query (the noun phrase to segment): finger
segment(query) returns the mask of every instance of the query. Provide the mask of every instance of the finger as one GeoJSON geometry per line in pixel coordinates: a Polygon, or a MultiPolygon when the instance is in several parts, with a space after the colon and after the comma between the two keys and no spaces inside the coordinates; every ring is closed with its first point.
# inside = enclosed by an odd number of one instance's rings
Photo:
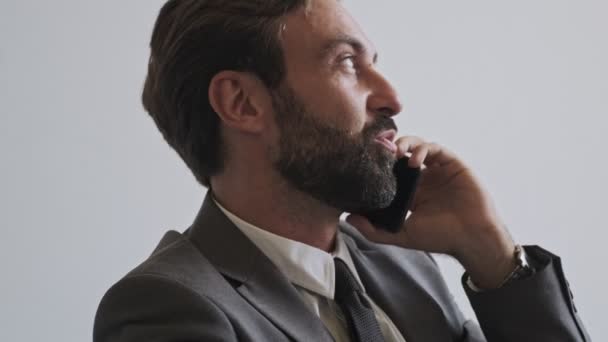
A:
{"type": "Polygon", "coordinates": [[[418,146],[413,150],[412,155],[408,163],[408,166],[414,168],[420,168],[423,164],[424,163],[426,158],[429,153],[429,144],[425,143],[418,146]]]}
{"type": "Polygon", "coordinates": [[[416,161],[415,152],[417,149],[426,144],[424,140],[418,137],[414,136],[406,136],[398,139],[395,143],[398,147],[397,157],[400,158],[405,156],[409,153],[411,154],[410,159],[407,165],[413,168],[418,168],[422,166],[422,161],[416,161]]]}
{"type": "Polygon", "coordinates": [[[422,138],[414,136],[405,136],[396,140],[395,143],[398,148],[398,156],[401,157],[406,155],[406,153],[410,153],[417,147],[425,143],[425,142],[422,138]]]}
{"type": "MultiPolygon", "coordinates": [[[[401,157],[406,156],[406,153],[410,153],[413,155],[415,150],[422,145],[427,145],[428,149],[426,156],[423,160],[423,164],[430,166],[443,166],[457,159],[457,156],[447,148],[435,142],[427,143],[422,138],[415,136],[405,136],[400,138],[395,142],[398,147],[398,156],[401,157]]],[[[419,167],[421,163],[413,160],[409,165],[412,167],[419,167]]]]}
{"type": "Polygon", "coordinates": [[[456,155],[445,147],[433,142],[434,143],[429,143],[425,146],[428,148],[427,155],[425,156],[424,163],[428,166],[444,166],[458,159],[456,155]]]}

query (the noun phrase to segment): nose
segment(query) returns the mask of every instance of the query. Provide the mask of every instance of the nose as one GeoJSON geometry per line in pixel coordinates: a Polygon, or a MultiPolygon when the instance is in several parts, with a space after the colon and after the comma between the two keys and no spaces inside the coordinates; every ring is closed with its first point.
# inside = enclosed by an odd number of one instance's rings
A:
{"type": "Polygon", "coordinates": [[[368,100],[368,110],[377,115],[393,116],[396,115],[402,111],[402,105],[394,88],[386,78],[382,74],[375,70],[371,72],[370,93],[368,100]]]}

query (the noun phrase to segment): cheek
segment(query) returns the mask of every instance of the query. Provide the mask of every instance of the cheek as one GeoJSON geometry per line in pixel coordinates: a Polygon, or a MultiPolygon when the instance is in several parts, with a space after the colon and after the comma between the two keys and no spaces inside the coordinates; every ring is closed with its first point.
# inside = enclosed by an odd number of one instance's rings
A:
{"type": "Polygon", "coordinates": [[[344,129],[348,129],[352,133],[357,133],[361,131],[367,122],[367,113],[365,101],[365,96],[354,89],[349,87],[333,87],[319,94],[325,94],[321,97],[324,110],[322,113],[326,115],[330,115],[332,120],[340,127],[344,129]]]}
{"type": "Polygon", "coordinates": [[[347,77],[337,77],[324,78],[320,75],[313,78],[307,78],[305,82],[300,83],[300,87],[296,87],[296,91],[304,102],[310,114],[340,129],[347,130],[353,134],[360,133],[367,123],[368,119],[365,93],[358,89],[357,82],[351,78],[347,77]]]}
{"type": "Polygon", "coordinates": [[[356,134],[361,132],[367,123],[367,112],[365,104],[364,97],[353,92],[341,93],[340,101],[337,104],[336,113],[339,125],[347,126],[352,133],[356,134]]]}

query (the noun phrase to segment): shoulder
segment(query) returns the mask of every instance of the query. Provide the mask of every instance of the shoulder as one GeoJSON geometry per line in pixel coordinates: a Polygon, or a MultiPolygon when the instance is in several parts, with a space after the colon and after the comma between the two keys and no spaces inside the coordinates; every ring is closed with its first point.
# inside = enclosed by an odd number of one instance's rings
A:
{"type": "Polygon", "coordinates": [[[171,280],[188,288],[204,291],[204,287],[200,287],[201,284],[211,285],[216,281],[223,279],[215,267],[197,248],[185,235],[175,231],[170,231],[166,233],[157,247],[149,257],[125,276],[127,278],[141,276],[154,276],[171,280]]]}
{"type": "Polygon", "coordinates": [[[178,288],[187,289],[202,296],[211,291],[215,287],[221,287],[227,285],[226,281],[216,268],[197,248],[185,235],[175,231],[169,231],[164,236],[156,248],[150,256],[121,279],[108,292],[120,285],[138,280],[159,281],[172,284],[178,288]]]}
{"type": "Polygon", "coordinates": [[[216,331],[222,332],[222,338],[227,338],[232,330],[231,323],[214,298],[208,294],[213,293],[218,286],[226,286],[225,281],[206,258],[179,232],[168,232],[157,249],[147,259],[112,286],[102,298],[95,317],[94,341],[116,340],[121,341],[141,340],[155,336],[171,338],[207,338],[215,340],[207,335],[216,331]],[[156,322],[152,326],[145,322],[156,322]]]}

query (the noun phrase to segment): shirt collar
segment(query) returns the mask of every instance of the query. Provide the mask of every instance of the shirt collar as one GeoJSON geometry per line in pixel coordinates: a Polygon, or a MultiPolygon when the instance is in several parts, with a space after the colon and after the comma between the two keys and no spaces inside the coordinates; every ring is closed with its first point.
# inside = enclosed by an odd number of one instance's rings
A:
{"type": "Polygon", "coordinates": [[[365,291],[355,267],[347,246],[339,229],[337,231],[335,249],[331,254],[322,250],[297,241],[288,239],[257,227],[243,220],[226,209],[213,198],[214,201],[220,209],[236,227],[252,241],[293,284],[330,299],[334,300],[335,282],[335,273],[334,256],[344,261],[364,292],[365,291]]]}

